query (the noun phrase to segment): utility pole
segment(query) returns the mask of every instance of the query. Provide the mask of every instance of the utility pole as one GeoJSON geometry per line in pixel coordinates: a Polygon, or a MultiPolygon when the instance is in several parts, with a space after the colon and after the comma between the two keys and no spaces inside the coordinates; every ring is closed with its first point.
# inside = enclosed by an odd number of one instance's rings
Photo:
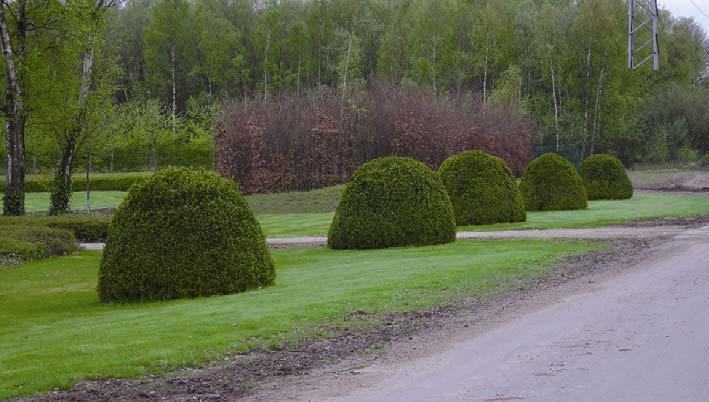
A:
{"type": "Polygon", "coordinates": [[[660,59],[658,33],[659,33],[659,13],[657,4],[657,0],[628,0],[628,67],[633,70],[652,60],[653,62],[653,69],[656,71],[660,69],[660,59]]]}

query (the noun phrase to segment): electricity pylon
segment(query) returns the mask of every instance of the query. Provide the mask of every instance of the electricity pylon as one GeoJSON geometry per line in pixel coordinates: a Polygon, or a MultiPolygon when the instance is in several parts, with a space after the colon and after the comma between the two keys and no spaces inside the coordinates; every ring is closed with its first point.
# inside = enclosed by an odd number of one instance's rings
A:
{"type": "Polygon", "coordinates": [[[658,36],[659,28],[659,16],[657,0],[628,0],[628,68],[635,69],[644,64],[652,59],[654,70],[659,70],[660,66],[660,56],[658,36]]]}

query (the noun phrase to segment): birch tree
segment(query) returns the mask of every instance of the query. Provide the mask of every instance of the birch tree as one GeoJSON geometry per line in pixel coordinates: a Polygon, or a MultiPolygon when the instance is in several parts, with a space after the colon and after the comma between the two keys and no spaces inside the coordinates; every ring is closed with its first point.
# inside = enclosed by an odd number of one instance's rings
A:
{"type": "MultiPolygon", "coordinates": [[[[77,89],[67,88],[66,93],[75,94],[75,102],[69,101],[69,113],[63,114],[68,120],[68,124],[65,129],[61,129],[63,125],[56,125],[59,129],[58,138],[60,153],[58,164],[51,192],[49,214],[56,215],[69,212],[72,193],[72,176],[76,153],[89,135],[88,122],[92,103],[90,97],[100,92],[107,83],[96,79],[95,69],[97,58],[107,59],[102,53],[104,21],[105,14],[108,9],[118,4],[118,0],[91,0],[75,4],[72,10],[68,10],[73,16],[74,21],[85,29],[65,35],[63,58],[68,64],[69,75],[73,72],[74,60],[78,59],[80,64],[78,80],[67,77],[64,82],[69,83],[76,82],[77,89]]],[[[103,73],[111,69],[104,67],[103,73]]],[[[109,93],[102,94],[107,97],[109,93]]]]}

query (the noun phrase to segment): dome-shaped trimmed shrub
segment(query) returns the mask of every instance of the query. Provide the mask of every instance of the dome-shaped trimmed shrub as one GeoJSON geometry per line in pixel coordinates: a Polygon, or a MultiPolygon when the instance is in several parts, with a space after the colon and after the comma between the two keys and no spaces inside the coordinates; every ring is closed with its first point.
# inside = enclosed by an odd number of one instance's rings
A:
{"type": "Polygon", "coordinates": [[[507,222],[518,222],[526,220],[526,212],[522,197],[512,172],[502,159],[479,151],[468,151],[457,155],[452,156],[442,163],[439,172],[451,200],[457,225],[478,225],[507,222]]]}
{"type": "Polygon", "coordinates": [[[575,166],[565,158],[555,153],[547,153],[533,160],[526,169],[521,180],[520,188],[527,211],[570,210],[583,209],[587,207],[587,197],[586,190],[575,166]]]}
{"type": "Polygon", "coordinates": [[[453,211],[448,195],[437,173],[432,171],[424,164],[409,158],[395,157],[387,157],[370,161],[359,167],[346,187],[330,228],[327,245],[335,249],[369,249],[413,245],[421,246],[447,243],[455,240],[456,229],[453,211]]]}
{"type": "Polygon", "coordinates": [[[633,197],[633,189],[632,184],[621,161],[613,156],[605,154],[597,154],[591,156],[582,162],[579,168],[579,172],[587,191],[589,200],[605,200],[628,199],[633,197]]]}
{"type": "Polygon", "coordinates": [[[275,278],[274,267],[262,230],[236,184],[214,173],[201,170],[179,169],[166,169],[156,173],[144,182],[133,185],[112,219],[99,271],[98,290],[101,301],[148,301],[235,293],[272,284],[275,278]]]}

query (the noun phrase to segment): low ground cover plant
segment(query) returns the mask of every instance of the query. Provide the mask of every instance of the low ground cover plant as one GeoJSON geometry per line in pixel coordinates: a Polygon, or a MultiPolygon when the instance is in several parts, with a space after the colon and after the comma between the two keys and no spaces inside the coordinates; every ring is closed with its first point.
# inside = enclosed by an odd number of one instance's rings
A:
{"type": "Polygon", "coordinates": [[[77,250],[76,241],[72,232],[68,230],[48,227],[43,225],[2,224],[0,228],[0,268],[32,260],[56,256],[68,255],[77,250]]]}
{"type": "Polygon", "coordinates": [[[575,166],[565,158],[555,153],[547,153],[537,158],[530,163],[521,179],[520,188],[527,211],[575,210],[587,208],[588,202],[586,190],[582,180],[575,166]]]}
{"type": "Polygon", "coordinates": [[[234,182],[223,178],[215,173],[202,170],[180,169],[167,169],[157,173],[147,180],[134,186],[116,212],[111,223],[99,272],[98,290],[100,299],[105,302],[122,301],[148,301],[235,293],[272,284],[275,279],[274,266],[260,226],[234,182]]]}
{"type": "Polygon", "coordinates": [[[446,243],[454,241],[456,231],[454,214],[448,195],[437,173],[432,171],[424,164],[410,158],[394,157],[387,157],[373,160],[361,166],[346,186],[331,225],[328,238],[329,247],[337,249],[370,249],[412,245],[420,246],[446,243]]]}
{"type": "Polygon", "coordinates": [[[57,229],[67,230],[72,233],[75,239],[80,242],[104,242],[107,236],[111,216],[99,215],[63,215],[59,216],[34,216],[12,217],[0,217],[0,231],[6,227],[11,226],[38,227],[47,227],[57,229]]]}
{"type": "Polygon", "coordinates": [[[586,188],[589,200],[601,200],[628,199],[633,197],[633,186],[624,166],[621,161],[612,155],[602,154],[597,154],[591,156],[582,162],[579,168],[579,173],[586,188]]]}
{"type": "Polygon", "coordinates": [[[442,181],[448,192],[454,211],[457,225],[479,225],[509,222],[521,222],[526,220],[526,212],[523,200],[514,176],[503,160],[480,151],[468,151],[451,157],[444,161],[439,170],[442,181]]]}
{"type": "Polygon", "coordinates": [[[108,230],[110,217],[102,216],[91,216],[66,215],[56,217],[46,216],[0,217],[0,266],[7,266],[22,262],[50,257],[68,255],[77,250],[77,242],[95,242],[104,241],[108,230]]]}

